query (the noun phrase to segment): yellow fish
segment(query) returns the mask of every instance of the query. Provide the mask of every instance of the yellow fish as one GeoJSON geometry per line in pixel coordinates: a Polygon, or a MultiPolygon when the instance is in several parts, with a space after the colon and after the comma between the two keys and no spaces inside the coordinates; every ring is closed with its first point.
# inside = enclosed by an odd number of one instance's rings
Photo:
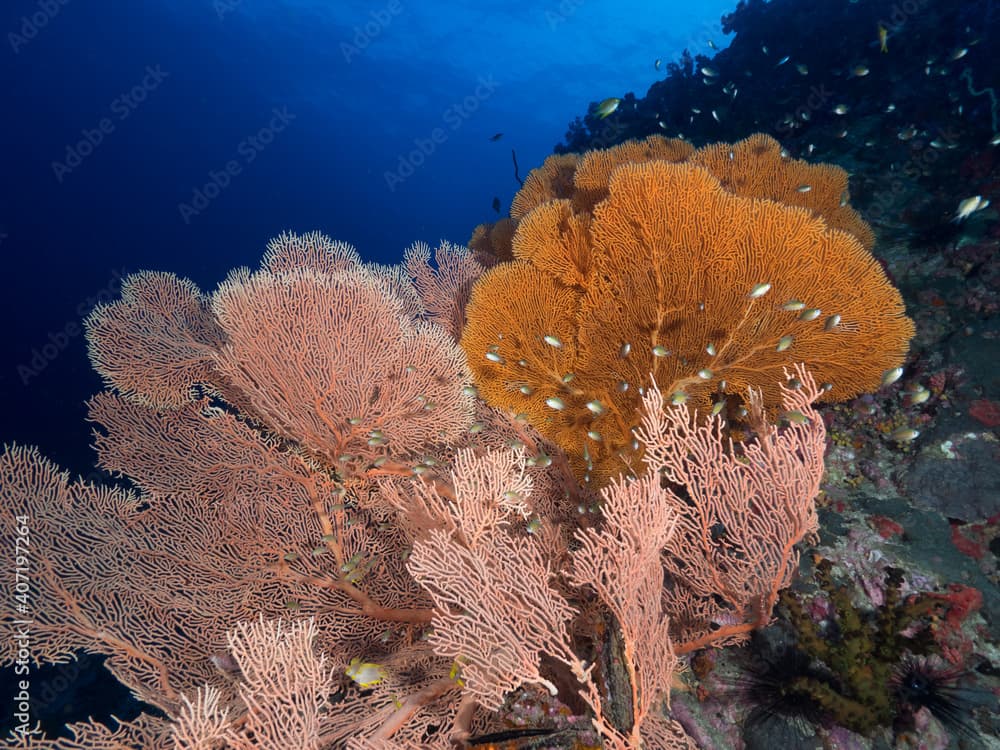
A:
{"type": "Polygon", "coordinates": [[[988,199],[984,199],[980,194],[960,201],[955,217],[951,221],[955,223],[960,223],[976,212],[986,208],[990,202],[988,199]]]}
{"type": "Polygon", "coordinates": [[[604,119],[617,110],[621,100],[615,96],[604,100],[600,103],[595,111],[599,116],[600,119],[604,119]]]}
{"type": "Polygon", "coordinates": [[[354,657],[344,671],[346,675],[363,688],[367,688],[373,686],[386,679],[386,673],[383,667],[374,663],[363,662],[360,658],[354,657]]]}
{"type": "Polygon", "coordinates": [[[883,54],[888,52],[887,44],[888,30],[883,25],[879,24],[878,27],[878,35],[880,46],[880,50],[883,54]]]}

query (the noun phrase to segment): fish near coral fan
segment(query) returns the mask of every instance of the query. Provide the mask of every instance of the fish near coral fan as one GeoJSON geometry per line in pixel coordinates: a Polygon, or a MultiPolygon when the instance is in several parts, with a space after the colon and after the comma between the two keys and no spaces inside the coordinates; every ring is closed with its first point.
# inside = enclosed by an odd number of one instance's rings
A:
{"type": "MultiPolygon", "coordinates": [[[[913,331],[900,296],[856,234],[831,228],[818,210],[730,192],[711,172],[692,161],[671,162],[655,158],[641,163],[625,162],[611,170],[607,195],[590,211],[580,209],[574,199],[557,199],[539,205],[521,218],[513,242],[515,260],[490,269],[474,286],[462,341],[481,395],[491,404],[526,414],[532,424],[567,453],[578,475],[598,486],[638,464],[632,429],[638,422],[639,389],[653,377],[662,390],[677,400],[693,399],[705,412],[752,387],[762,391],[766,407],[778,410],[783,368],[803,361],[818,381],[832,383],[827,399],[844,399],[878,386],[882,372],[901,363],[913,331]]],[[[754,150],[739,161],[752,171],[754,150]]]]}
{"type": "Polygon", "coordinates": [[[848,203],[848,173],[839,167],[827,164],[811,164],[803,160],[794,160],[785,155],[778,141],[765,134],[757,133],[735,144],[721,143],[707,145],[694,153],[689,162],[706,167],[719,181],[723,188],[740,196],[771,199],[787,205],[804,207],[823,218],[829,228],[845,230],[857,237],[866,250],[871,251],[876,240],[870,227],[848,203]]]}

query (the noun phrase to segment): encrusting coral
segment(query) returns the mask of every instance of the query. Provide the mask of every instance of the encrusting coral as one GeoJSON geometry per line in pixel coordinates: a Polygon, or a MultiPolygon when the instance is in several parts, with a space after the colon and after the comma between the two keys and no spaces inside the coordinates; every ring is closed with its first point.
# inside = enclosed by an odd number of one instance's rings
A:
{"type": "MultiPolygon", "coordinates": [[[[664,139],[610,150],[614,155],[584,156],[575,172],[577,192],[541,203],[520,217],[513,239],[514,260],[491,268],[474,286],[462,342],[481,395],[491,404],[519,413],[567,454],[577,474],[597,487],[637,465],[634,435],[641,391],[652,379],[676,402],[691,399],[703,412],[741,409],[740,395],[749,387],[762,390],[765,405],[773,414],[779,405],[781,370],[802,361],[827,388],[826,400],[840,400],[877,387],[883,372],[901,363],[914,329],[898,293],[866,246],[871,232],[845,204],[846,174],[835,168],[784,159],[774,139],[758,135],[738,144],[707,147],[682,158],[686,149],[664,139]],[[585,208],[598,193],[594,175],[609,174],[606,193],[589,211],[585,208]],[[586,193],[578,183],[589,174],[586,193]],[[640,162],[618,160],[630,154],[640,162]],[[726,165],[717,164],[720,149],[726,165]]],[[[552,164],[542,182],[564,186],[567,164],[552,164]]],[[[544,192],[532,187],[532,203],[544,192]]]]}

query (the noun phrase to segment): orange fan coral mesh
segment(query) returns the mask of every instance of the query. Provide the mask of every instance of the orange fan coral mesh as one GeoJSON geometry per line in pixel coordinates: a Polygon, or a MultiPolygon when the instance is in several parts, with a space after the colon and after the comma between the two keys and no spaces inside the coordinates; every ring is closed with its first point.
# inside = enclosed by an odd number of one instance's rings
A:
{"type": "Polygon", "coordinates": [[[490,267],[500,262],[512,260],[512,239],[517,226],[517,221],[509,218],[503,218],[496,222],[480,224],[475,228],[469,241],[468,246],[476,260],[485,267],[490,267]]]}
{"type": "Polygon", "coordinates": [[[599,370],[618,358],[619,345],[604,335],[612,321],[641,338],[631,346],[639,361],[634,364],[636,377],[651,372],[657,381],[707,401],[721,379],[732,393],[743,393],[748,385],[764,391],[766,405],[778,405],[782,368],[804,360],[817,380],[834,384],[828,398],[843,399],[877,386],[883,371],[900,363],[914,331],[897,290],[892,287],[879,264],[851,234],[833,229],[805,209],[731,195],[709,172],[693,166],[655,163],[619,167],[612,178],[609,198],[595,208],[592,233],[595,244],[605,251],[599,255],[599,271],[581,310],[580,347],[594,359],[582,362],[582,369],[599,370]],[[771,284],[766,294],[751,295],[757,284],[771,284]],[[671,353],[656,357],[651,350],[663,345],[671,353]]]}
{"type": "Polygon", "coordinates": [[[575,213],[570,200],[554,200],[535,209],[521,222],[513,240],[513,251],[516,258],[531,262],[536,269],[567,285],[583,289],[590,283],[595,261],[595,250],[590,234],[591,216],[585,213],[575,213]]]}
{"type": "Polygon", "coordinates": [[[717,177],[724,188],[740,196],[772,199],[788,205],[802,206],[823,217],[830,227],[845,230],[856,236],[867,251],[873,248],[875,240],[872,230],[856,211],[848,205],[848,173],[837,166],[825,164],[812,164],[785,156],[779,142],[766,134],[758,133],[734,144],[720,143],[707,145],[693,154],[689,161],[706,168],[717,177]]]}
{"type": "Polygon", "coordinates": [[[551,200],[571,197],[574,192],[574,177],[580,158],[579,154],[571,153],[549,155],[540,167],[531,171],[512,202],[510,214],[516,220],[522,218],[535,208],[551,200]]]}
{"type": "Polygon", "coordinates": [[[611,174],[618,166],[628,163],[641,163],[652,161],[682,162],[690,158],[695,151],[694,147],[687,141],[680,139],[668,139],[658,135],[652,135],[640,141],[630,140],[611,148],[588,151],[580,161],[575,173],[574,181],[576,189],[574,200],[578,209],[590,211],[596,203],[606,197],[611,174]]]}
{"type": "Polygon", "coordinates": [[[566,154],[548,156],[541,166],[531,171],[513,200],[509,218],[504,218],[494,223],[484,223],[476,227],[468,245],[478,261],[487,267],[512,258],[512,239],[520,219],[539,206],[552,200],[571,197],[574,191],[573,176],[580,158],[578,154],[566,154]]]}
{"type": "Polygon", "coordinates": [[[517,262],[490,270],[474,287],[462,342],[483,397],[492,404],[525,414],[539,431],[562,448],[581,477],[598,486],[639,465],[632,430],[639,418],[640,390],[652,375],[664,393],[676,400],[691,400],[703,411],[738,403],[749,387],[762,391],[765,406],[778,411],[783,370],[803,361],[818,381],[832,384],[827,399],[844,399],[878,386],[882,372],[901,363],[914,330],[900,298],[879,265],[854,234],[832,228],[811,209],[733,194],[702,166],[658,160],[617,166],[610,180],[607,197],[589,214],[575,213],[566,200],[546,204],[523,219],[514,240],[517,262]]]}
{"type": "MultiPolygon", "coordinates": [[[[527,262],[516,261],[488,270],[476,285],[466,313],[469,321],[464,330],[461,344],[470,360],[479,393],[488,403],[528,414],[530,423],[537,426],[547,422],[552,427],[551,419],[559,410],[545,404],[548,399],[558,396],[567,397],[572,391],[566,378],[577,359],[575,344],[580,294],[562,285],[527,262]]],[[[540,429],[543,435],[549,436],[553,430],[540,429]]]]}

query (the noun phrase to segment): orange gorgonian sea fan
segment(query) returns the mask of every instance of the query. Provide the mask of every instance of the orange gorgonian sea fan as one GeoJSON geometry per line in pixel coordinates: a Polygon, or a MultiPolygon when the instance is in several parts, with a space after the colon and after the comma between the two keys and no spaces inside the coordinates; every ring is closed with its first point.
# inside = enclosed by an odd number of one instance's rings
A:
{"type": "MultiPolygon", "coordinates": [[[[704,412],[731,407],[750,386],[761,390],[767,408],[777,410],[782,369],[801,361],[829,388],[824,398],[838,401],[877,387],[883,371],[901,364],[914,330],[899,294],[868,250],[853,213],[839,212],[841,198],[829,199],[841,178],[800,162],[776,168],[770,139],[757,137],[725,149],[735,153],[724,183],[698,161],[711,162],[712,149],[702,149],[685,160],[657,158],[655,149],[639,149],[641,161],[612,164],[606,195],[589,210],[581,210],[576,196],[543,202],[521,218],[513,240],[514,261],[491,268],[475,285],[462,342],[481,394],[491,404],[526,414],[532,425],[566,452],[581,477],[603,485],[609,477],[634,468],[640,389],[654,379],[675,400],[692,399],[704,412]],[[784,187],[807,177],[817,182],[815,207],[781,203],[784,187]],[[834,228],[823,216],[834,222],[855,231],[834,228]]],[[[799,204],[812,191],[789,190],[799,204]]],[[[577,167],[576,176],[588,172],[586,155],[577,167]]]]}

